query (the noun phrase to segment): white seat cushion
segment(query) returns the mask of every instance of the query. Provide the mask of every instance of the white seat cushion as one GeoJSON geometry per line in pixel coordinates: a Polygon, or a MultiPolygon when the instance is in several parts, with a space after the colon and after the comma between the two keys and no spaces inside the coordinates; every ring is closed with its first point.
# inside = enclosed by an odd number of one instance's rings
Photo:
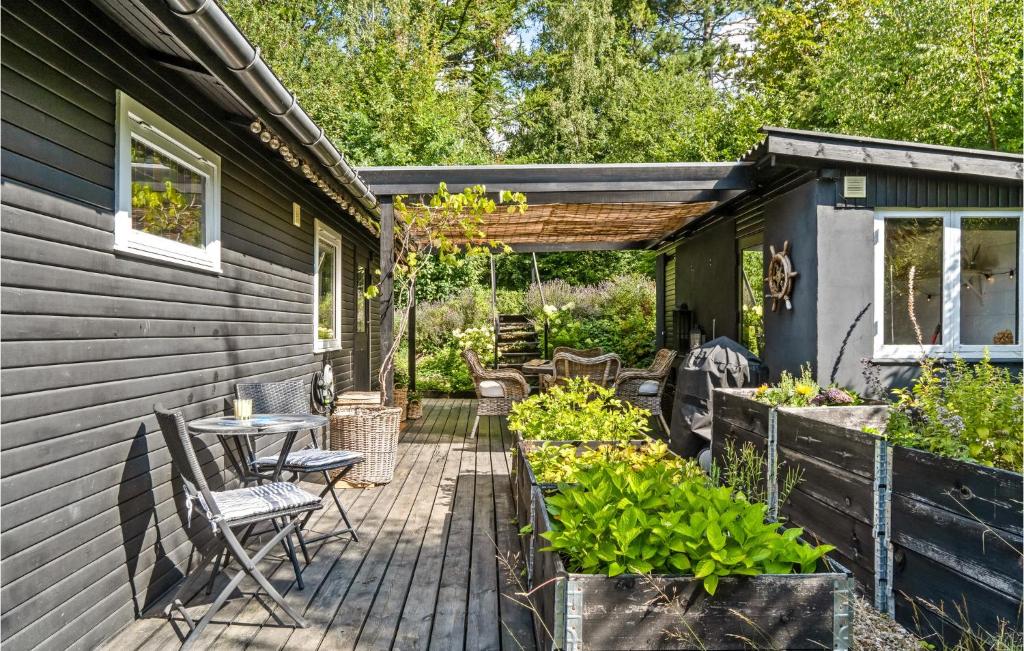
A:
{"type": "Polygon", "coordinates": [[[480,397],[495,398],[505,397],[505,391],[503,385],[499,382],[492,380],[482,380],[478,385],[478,389],[480,397]]]}
{"type": "Polygon", "coordinates": [[[320,498],[288,482],[276,482],[266,484],[213,493],[214,499],[224,521],[229,522],[277,512],[286,512],[308,508],[312,510],[321,506],[320,498]]]}
{"type": "Polygon", "coordinates": [[[660,383],[653,380],[648,380],[643,382],[642,382],[638,388],[638,395],[649,396],[656,396],[659,392],[660,383]]]}
{"type": "MultiPolygon", "coordinates": [[[[345,467],[361,462],[364,458],[363,454],[358,452],[342,450],[326,450],[315,448],[309,448],[289,453],[285,463],[283,469],[291,471],[308,472],[345,467]]],[[[278,461],[278,456],[268,456],[257,459],[256,464],[259,469],[275,468],[278,461]]]]}

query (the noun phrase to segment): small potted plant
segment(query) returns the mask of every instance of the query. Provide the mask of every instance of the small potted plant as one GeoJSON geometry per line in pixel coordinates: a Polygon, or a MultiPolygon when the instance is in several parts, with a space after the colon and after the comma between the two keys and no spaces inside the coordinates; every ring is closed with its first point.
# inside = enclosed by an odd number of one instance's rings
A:
{"type": "Polygon", "coordinates": [[[406,408],[406,417],[411,420],[416,420],[422,417],[422,410],[421,397],[419,393],[415,391],[411,391],[408,396],[408,400],[406,408]]]}

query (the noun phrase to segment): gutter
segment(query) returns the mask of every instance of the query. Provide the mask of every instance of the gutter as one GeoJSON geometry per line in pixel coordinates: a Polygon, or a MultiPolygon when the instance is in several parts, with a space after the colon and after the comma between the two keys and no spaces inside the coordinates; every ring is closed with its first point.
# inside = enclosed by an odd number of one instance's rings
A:
{"type": "Polygon", "coordinates": [[[219,57],[221,61],[258,100],[266,111],[271,115],[308,151],[313,155],[363,208],[376,217],[380,214],[377,198],[330,141],[324,132],[309,116],[261,57],[258,49],[252,45],[215,0],[165,0],[170,11],[177,16],[219,57]]]}

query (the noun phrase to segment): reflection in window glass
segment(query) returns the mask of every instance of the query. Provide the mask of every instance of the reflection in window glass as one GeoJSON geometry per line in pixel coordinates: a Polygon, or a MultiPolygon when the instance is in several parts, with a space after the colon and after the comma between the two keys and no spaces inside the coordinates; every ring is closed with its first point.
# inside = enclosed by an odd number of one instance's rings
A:
{"type": "Polygon", "coordinates": [[[318,299],[317,337],[321,340],[332,340],[336,338],[337,327],[336,320],[337,313],[336,306],[335,270],[337,252],[334,245],[320,239],[316,273],[318,277],[318,299]]]}
{"type": "Polygon", "coordinates": [[[200,247],[204,246],[203,215],[206,177],[133,138],[131,142],[131,182],[132,228],[137,230],[192,246],[200,247]]]}
{"type": "Polygon", "coordinates": [[[357,279],[356,296],[356,332],[361,333],[366,332],[366,275],[367,271],[365,266],[358,265],[356,275],[357,279]]]}
{"type": "Polygon", "coordinates": [[[884,277],[884,344],[918,344],[918,339],[909,310],[912,298],[915,318],[920,329],[922,344],[942,344],[942,254],[943,218],[894,218],[885,220],[884,277]],[[914,296],[909,295],[910,270],[914,268],[914,296]]]}
{"type": "Polygon", "coordinates": [[[965,218],[961,222],[960,340],[963,345],[1010,345],[1017,343],[1018,323],[1018,280],[1015,273],[1019,254],[1019,220],[1015,218],[965,218]]]}

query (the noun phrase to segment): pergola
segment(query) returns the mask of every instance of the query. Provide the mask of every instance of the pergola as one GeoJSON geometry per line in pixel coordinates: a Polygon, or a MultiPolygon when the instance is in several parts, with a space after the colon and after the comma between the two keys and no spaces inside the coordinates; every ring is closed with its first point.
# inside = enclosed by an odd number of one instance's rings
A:
{"type": "MultiPolygon", "coordinates": [[[[695,163],[522,165],[362,168],[360,174],[380,202],[382,298],[393,295],[388,272],[393,260],[394,196],[432,195],[443,181],[453,193],[470,186],[483,185],[490,191],[509,190],[526,193],[529,206],[524,214],[511,216],[499,211],[482,227],[488,236],[520,252],[651,249],[712,209],[752,188],[753,163],[746,162],[726,163],[695,163]]],[[[384,347],[393,337],[393,306],[384,304],[379,335],[384,347]]],[[[415,306],[409,322],[410,386],[414,388],[415,306]]],[[[387,386],[385,390],[389,397],[393,387],[387,386]]]]}

